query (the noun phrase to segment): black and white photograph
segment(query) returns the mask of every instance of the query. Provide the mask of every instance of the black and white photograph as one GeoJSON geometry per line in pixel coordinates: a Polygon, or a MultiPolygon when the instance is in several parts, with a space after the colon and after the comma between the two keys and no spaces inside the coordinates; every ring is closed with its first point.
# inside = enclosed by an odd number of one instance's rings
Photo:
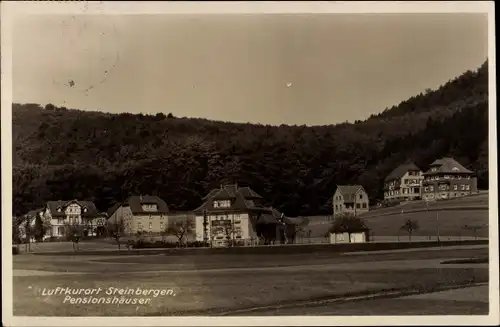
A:
{"type": "Polygon", "coordinates": [[[499,323],[497,156],[494,3],[488,1],[466,2],[185,2],[95,1],[20,2],[2,2],[2,188],[3,324],[7,326],[192,325],[369,325],[442,324],[495,325],[499,323]]]}

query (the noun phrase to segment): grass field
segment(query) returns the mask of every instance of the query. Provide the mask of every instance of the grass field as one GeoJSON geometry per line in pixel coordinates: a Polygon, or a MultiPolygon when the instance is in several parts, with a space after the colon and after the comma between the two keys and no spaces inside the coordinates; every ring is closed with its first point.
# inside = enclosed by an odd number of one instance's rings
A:
{"type": "MultiPolygon", "coordinates": [[[[449,237],[453,239],[487,238],[489,233],[487,225],[489,221],[488,200],[488,193],[483,193],[478,195],[457,199],[453,199],[434,202],[429,202],[429,212],[425,202],[408,203],[393,207],[373,210],[361,216],[365,223],[372,231],[375,241],[383,241],[391,236],[391,241],[396,241],[398,236],[406,240],[408,235],[399,228],[409,219],[417,221],[420,228],[412,234],[412,240],[425,240],[430,236],[435,239],[439,228],[439,235],[443,238],[449,237]],[[463,228],[465,225],[472,226],[484,226],[475,233],[473,230],[463,228]]],[[[310,223],[308,228],[311,229],[311,237],[316,241],[326,242],[325,234],[331,223],[328,216],[319,216],[317,217],[309,217],[310,223]]]]}
{"type": "Polygon", "coordinates": [[[408,289],[425,291],[452,284],[460,285],[475,282],[484,282],[488,280],[487,265],[472,266],[440,265],[442,260],[487,256],[488,248],[464,249],[445,249],[434,251],[419,250],[409,253],[384,253],[365,256],[350,256],[328,253],[312,253],[305,255],[190,255],[159,255],[119,257],[115,255],[89,256],[60,256],[22,255],[14,257],[13,302],[15,315],[65,316],[88,315],[104,316],[127,315],[182,315],[215,314],[238,309],[264,305],[331,297],[360,292],[373,292],[388,289],[408,289]],[[148,305],[119,304],[97,304],[75,305],[64,301],[65,295],[43,295],[44,291],[58,287],[76,288],[101,288],[104,292],[110,287],[151,289],[168,289],[174,291],[173,295],[153,297],[148,305]],[[45,270],[45,275],[32,270],[45,270]],[[22,274],[31,270],[31,274],[22,274]]]}

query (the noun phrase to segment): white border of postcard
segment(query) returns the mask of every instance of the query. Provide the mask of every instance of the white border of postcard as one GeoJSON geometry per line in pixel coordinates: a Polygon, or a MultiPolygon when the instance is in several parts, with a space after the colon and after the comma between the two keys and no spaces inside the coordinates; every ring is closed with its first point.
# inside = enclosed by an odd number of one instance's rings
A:
{"type": "Polygon", "coordinates": [[[120,2],[54,1],[50,2],[2,1],[1,5],[2,107],[1,115],[2,165],[2,247],[3,267],[2,272],[3,298],[2,315],[5,326],[158,326],[165,325],[188,326],[234,326],[238,325],[257,326],[288,325],[304,326],[351,325],[499,325],[498,228],[497,173],[496,100],[495,55],[495,22],[493,1],[436,1],[432,2],[410,1],[330,2],[326,1],[296,2],[246,2],[242,1],[226,2],[153,2],[143,1],[120,2]],[[489,73],[489,190],[490,293],[490,314],[486,316],[358,316],[342,317],[338,316],[318,317],[313,316],[277,317],[124,317],[13,317],[12,268],[11,236],[12,190],[12,83],[11,76],[12,64],[11,41],[11,20],[13,16],[32,13],[55,14],[172,14],[189,13],[193,14],[226,13],[367,13],[404,13],[412,13],[473,13],[484,13],[488,15],[489,73]]]}

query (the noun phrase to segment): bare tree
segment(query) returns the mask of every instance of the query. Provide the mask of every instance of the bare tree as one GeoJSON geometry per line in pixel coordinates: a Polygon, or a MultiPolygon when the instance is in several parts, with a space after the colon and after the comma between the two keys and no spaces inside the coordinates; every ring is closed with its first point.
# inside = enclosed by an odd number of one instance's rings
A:
{"type": "Polygon", "coordinates": [[[174,236],[178,238],[179,245],[182,246],[185,237],[190,234],[194,233],[195,225],[193,220],[188,218],[182,218],[171,221],[167,226],[165,230],[165,234],[174,236]]]}
{"type": "Polygon", "coordinates": [[[73,245],[73,249],[75,252],[80,250],[79,249],[79,242],[83,235],[84,229],[85,231],[85,226],[81,224],[77,221],[70,221],[65,223],[64,227],[66,236],[67,236],[70,241],[72,241],[73,245]]]}
{"type": "Polygon", "coordinates": [[[309,223],[309,219],[305,217],[303,217],[302,221],[296,226],[295,231],[295,235],[293,235],[292,240],[293,244],[295,242],[295,238],[298,237],[302,238],[301,239],[301,244],[303,241],[303,239],[306,234],[308,229],[307,228],[309,223]]]}
{"type": "Polygon", "coordinates": [[[121,244],[120,239],[124,236],[125,232],[125,228],[123,219],[116,219],[112,220],[109,220],[106,224],[106,229],[109,236],[113,237],[113,238],[116,242],[119,252],[121,249],[121,244]]]}
{"type": "Polygon", "coordinates": [[[416,231],[420,228],[419,227],[418,221],[407,219],[404,225],[402,225],[400,229],[403,230],[408,233],[409,239],[410,243],[411,241],[411,237],[414,231],[416,231]]]}

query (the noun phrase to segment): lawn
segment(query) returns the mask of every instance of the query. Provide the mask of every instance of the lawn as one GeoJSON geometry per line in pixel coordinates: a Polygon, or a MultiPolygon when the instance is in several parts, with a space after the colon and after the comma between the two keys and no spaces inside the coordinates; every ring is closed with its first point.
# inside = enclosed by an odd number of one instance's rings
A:
{"type": "Polygon", "coordinates": [[[13,302],[15,315],[65,316],[90,315],[105,316],[128,315],[178,315],[213,314],[229,310],[264,305],[330,297],[350,293],[375,291],[395,288],[427,290],[443,285],[468,283],[472,281],[483,282],[488,281],[488,271],[483,267],[479,267],[429,266],[429,260],[439,262],[444,259],[482,256],[488,253],[487,248],[463,250],[420,251],[409,254],[391,253],[360,257],[322,254],[279,256],[275,255],[261,256],[212,255],[208,256],[174,256],[160,255],[119,257],[115,256],[70,256],[66,257],[23,255],[14,258],[14,269],[41,269],[64,272],[64,271],[83,272],[77,275],[68,275],[57,273],[51,276],[13,277],[13,302]],[[65,295],[43,296],[42,292],[56,287],[89,288],[106,290],[110,287],[172,290],[175,295],[152,297],[149,305],[118,304],[79,304],[63,303],[65,295]],[[245,268],[238,271],[229,268],[245,268]],[[296,265],[292,270],[288,265],[296,265]]]}
{"type": "MultiPolygon", "coordinates": [[[[401,213],[393,215],[370,216],[362,218],[373,234],[373,241],[384,241],[386,236],[396,237],[401,235],[401,240],[407,240],[407,234],[399,228],[409,219],[417,221],[419,225],[419,230],[414,231],[412,235],[414,240],[423,240],[430,236],[435,239],[439,222],[439,233],[441,237],[466,238],[470,239],[476,237],[487,238],[489,233],[486,225],[489,221],[489,214],[488,210],[444,210],[442,211],[427,211],[408,213],[401,213]],[[475,235],[474,231],[462,228],[466,225],[471,226],[484,226],[475,235]]],[[[322,240],[326,241],[325,235],[330,227],[329,223],[321,219],[321,222],[317,222],[310,224],[308,228],[311,229],[311,236],[316,240],[322,240]]],[[[314,221],[314,217],[310,217],[311,221],[314,221]]]]}

